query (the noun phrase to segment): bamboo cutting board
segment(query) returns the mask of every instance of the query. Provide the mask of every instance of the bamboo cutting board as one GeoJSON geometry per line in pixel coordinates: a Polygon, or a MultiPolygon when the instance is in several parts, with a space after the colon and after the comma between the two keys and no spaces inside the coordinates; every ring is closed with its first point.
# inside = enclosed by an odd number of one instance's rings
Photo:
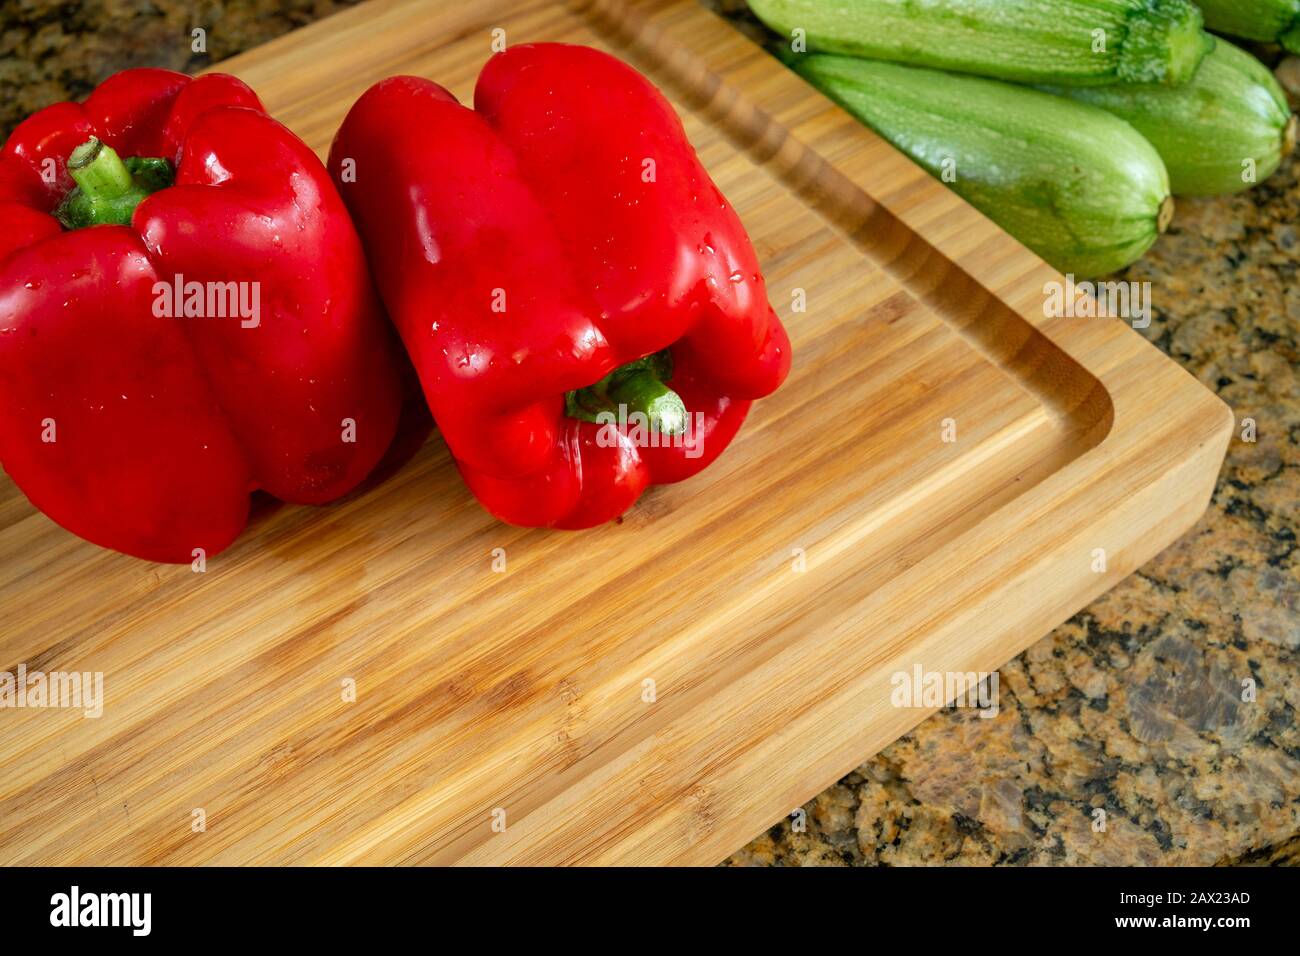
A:
{"type": "Polygon", "coordinates": [[[794,348],[795,367],[784,389],[756,406],[736,443],[702,476],[651,492],[622,522],[581,534],[515,529],[495,522],[469,497],[437,437],[388,481],[326,509],[286,507],[265,514],[203,573],[129,559],[79,541],[34,511],[6,478],[0,489],[0,669],[103,672],[103,716],[65,710],[0,710],[0,863],[715,863],[928,715],[889,704],[894,672],[992,671],[1185,531],[1205,507],[1233,424],[1228,408],[1118,320],[1043,318],[1043,288],[1056,274],[985,219],[695,2],[440,2],[383,0],[346,12],[221,65],[255,86],[271,110],[323,154],[345,109],[372,81],[400,71],[434,77],[466,100],[498,27],[509,43],[553,39],[598,45],[637,65],[675,101],[704,163],[749,227],[794,348]]]}

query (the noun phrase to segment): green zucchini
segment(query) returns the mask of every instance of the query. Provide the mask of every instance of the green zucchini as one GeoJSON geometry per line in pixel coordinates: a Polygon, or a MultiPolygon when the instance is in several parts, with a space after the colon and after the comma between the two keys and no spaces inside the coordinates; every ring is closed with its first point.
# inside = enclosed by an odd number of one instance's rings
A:
{"type": "Polygon", "coordinates": [[[1191,82],[1177,89],[1162,86],[1056,87],[1045,89],[1105,109],[1130,123],[1152,143],[1165,162],[1174,194],[1192,196],[1226,194],[1241,191],[1272,174],[1295,145],[1296,122],[1282,89],[1272,73],[1253,56],[1222,40],[1204,62],[1191,82]]]}
{"type": "Polygon", "coordinates": [[[1208,27],[1218,32],[1253,40],[1280,43],[1290,51],[1300,53],[1300,0],[1198,0],[1208,27]]]}
{"type": "Polygon", "coordinates": [[[839,53],[995,77],[1018,82],[1075,85],[1095,85],[1122,82],[1160,82],[1178,85],[1189,80],[1215,40],[1204,32],[1201,11],[1188,0],[892,0],[748,0],[752,11],[771,28],[791,40],[794,52],[839,53]]]}
{"type": "Polygon", "coordinates": [[[1126,122],[1098,108],[1000,81],[850,57],[810,54],[791,58],[795,70],[953,189],[1058,270],[1083,277],[1097,276],[1122,268],[1142,256],[1168,224],[1173,207],[1167,174],[1156,150],[1126,122]]]}

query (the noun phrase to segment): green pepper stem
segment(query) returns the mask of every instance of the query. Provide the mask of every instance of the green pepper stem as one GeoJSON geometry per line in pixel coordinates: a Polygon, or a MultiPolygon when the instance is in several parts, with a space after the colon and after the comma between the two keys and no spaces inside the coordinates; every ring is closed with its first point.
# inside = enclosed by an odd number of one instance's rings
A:
{"type": "Polygon", "coordinates": [[[640,412],[646,416],[650,429],[669,436],[685,432],[686,410],[681,398],[651,371],[644,369],[621,378],[608,392],[609,399],[616,406],[621,405],[626,407],[629,413],[640,412]]]}
{"type": "Polygon", "coordinates": [[[129,225],[136,207],[152,192],[172,184],[173,174],[171,164],[162,158],[130,158],[125,161],[113,149],[94,136],[73,150],[68,161],[68,171],[77,185],[56,210],[56,215],[67,229],[106,224],[129,225]]]}
{"type": "Polygon", "coordinates": [[[68,170],[82,192],[92,199],[117,199],[133,189],[135,184],[126,166],[115,151],[96,137],[92,138],[75,148],[68,161],[68,170]]]}
{"type": "Polygon", "coordinates": [[[569,416],[584,421],[600,423],[600,415],[618,416],[621,407],[629,420],[636,413],[643,415],[650,430],[667,435],[683,434],[686,430],[687,412],[681,397],[665,383],[672,378],[671,353],[666,350],[619,367],[593,385],[566,393],[566,411],[569,416]]]}

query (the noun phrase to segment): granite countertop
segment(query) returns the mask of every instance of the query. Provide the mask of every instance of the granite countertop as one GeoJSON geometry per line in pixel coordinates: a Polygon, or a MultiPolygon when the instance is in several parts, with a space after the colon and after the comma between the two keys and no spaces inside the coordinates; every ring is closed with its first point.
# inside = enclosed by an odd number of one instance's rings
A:
{"type": "MultiPolygon", "coordinates": [[[[1300,153],[1265,183],[1240,197],[1181,201],[1172,229],[1123,278],[1151,282],[1155,317],[1144,335],[1257,426],[1257,441],[1234,440],[1208,512],[1187,536],[1000,670],[1000,711],[993,720],[952,708],[932,717],[807,804],[806,828],[782,822],[731,856],[729,864],[1131,864],[1300,863],[1300,553],[1300,289],[1296,283],[1300,251],[1300,153]],[[1106,832],[1093,832],[1094,808],[1106,810],[1106,832]],[[1254,679],[1258,699],[1242,701],[1244,678],[1254,679]]],[[[0,0],[0,133],[6,135],[24,115],[56,100],[80,97],[117,69],[148,64],[192,71],[342,8],[354,0],[208,0],[188,5],[162,0],[106,0],[100,3],[0,0]],[[207,29],[207,54],[191,52],[190,29],[207,29]]],[[[1300,69],[1290,61],[1278,73],[1300,94],[1300,69]]]]}

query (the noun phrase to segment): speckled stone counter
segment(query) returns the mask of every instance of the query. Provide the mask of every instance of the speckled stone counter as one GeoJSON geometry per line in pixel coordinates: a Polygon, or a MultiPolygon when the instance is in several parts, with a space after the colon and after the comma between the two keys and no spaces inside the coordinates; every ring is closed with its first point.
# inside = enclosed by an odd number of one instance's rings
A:
{"type": "Polygon", "coordinates": [[[359,0],[197,0],[191,4],[174,0],[0,0],[0,135],[7,136],[17,122],[35,110],[58,100],[83,98],[104,77],[127,67],[153,66],[193,72],[355,3],[359,0]],[[205,52],[194,53],[192,31],[202,27],[205,52]]]}
{"type": "MultiPolygon", "coordinates": [[[[1184,864],[1300,862],[1300,558],[1296,552],[1300,505],[1300,293],[1297,283],[1300,165],[1294,160],[1250,194],[1232,198],[1181,202],[1172,230],[1124,277],[1151,282],[1155,315],[1144,335],[1255,423],[1257,441],[1234,440],[1209,511],[1190,534],[1000,671],[1000,712],[989,720],[970,710],[944,710],[808,803],[805,826],[785,821],[731,856],[729,864],[1184,864]],[[1105,832],[1094,830],[1095,809],[1105,809],[1105,832]],[[1242,700],[1245,679],[1254,681],[1256,700],[1242,700]]],[[[187,4],[122,0],[88,3],[0,0],[0,133],[47,102],[84,95],[105,75],[131,65],[197,69],[345,6],[350,0],[252,0],[187,4]],[[207,54],[191,52],[190,29],[207,29],[207,54]]],[[[1151,396],[1151,415],[1161,414],[1160,395],[1151,396]]]]}

